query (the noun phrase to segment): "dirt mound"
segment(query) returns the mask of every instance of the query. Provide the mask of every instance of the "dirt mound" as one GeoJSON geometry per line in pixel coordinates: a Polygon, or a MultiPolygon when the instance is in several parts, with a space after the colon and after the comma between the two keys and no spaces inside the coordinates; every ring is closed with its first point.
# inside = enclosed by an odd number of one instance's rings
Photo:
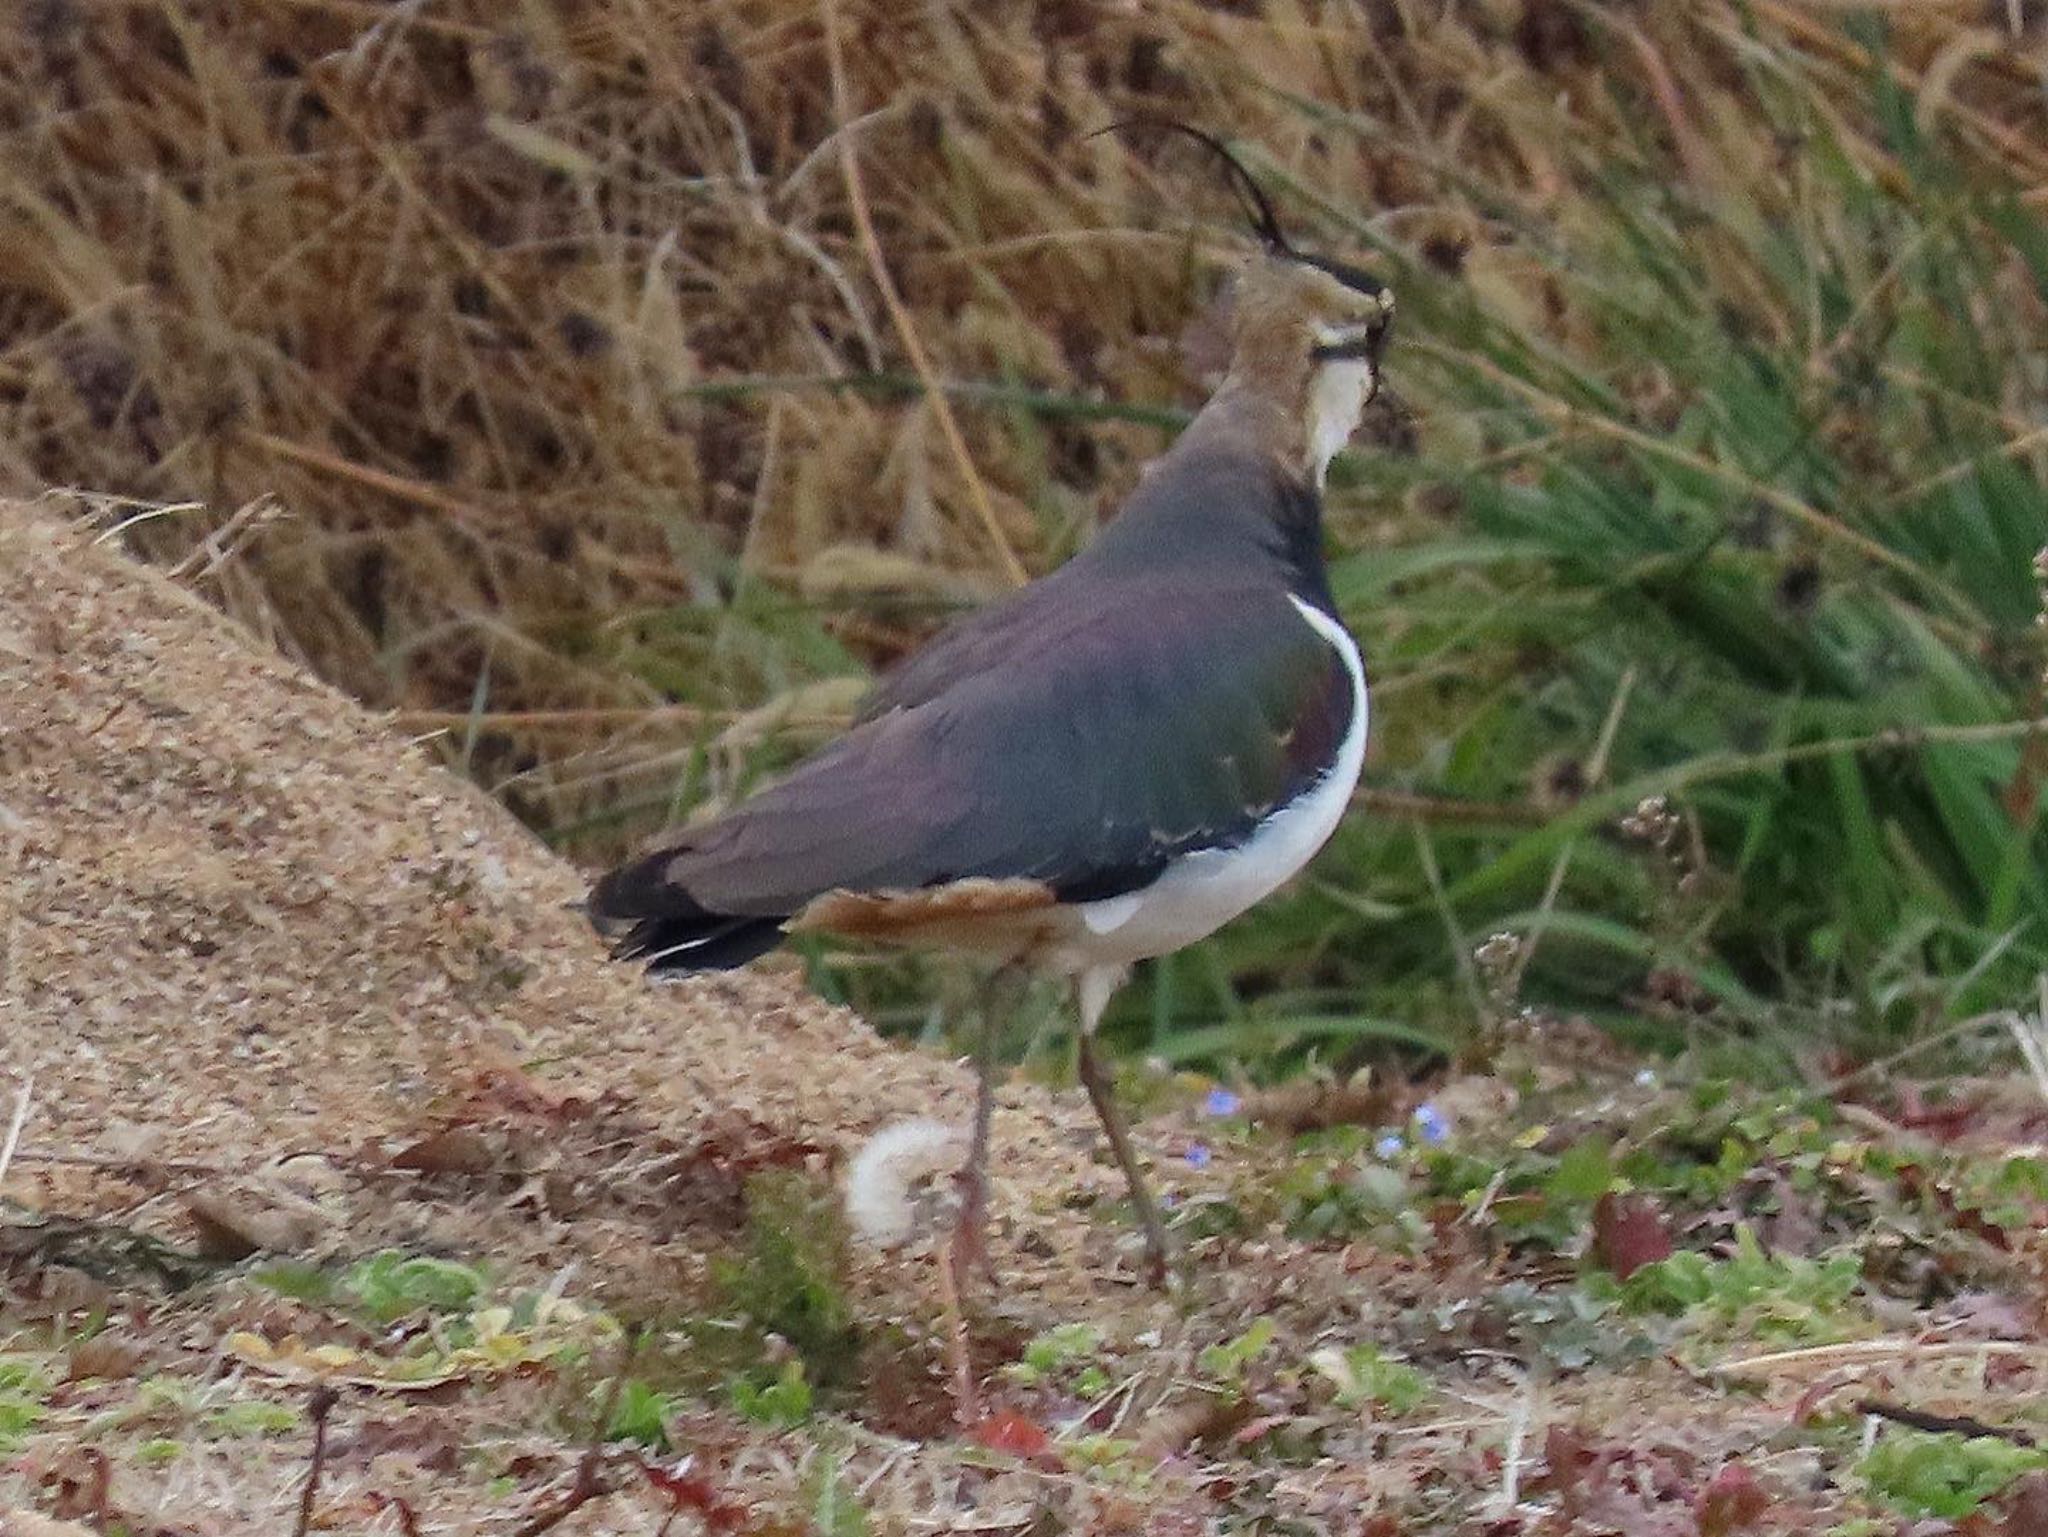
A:
{"type": "MultiPolygon", "coordinates": [[[[1297,1530],[1568,1533],[1811,1530],[1873,1509],[1852,1420],[1805,1430],[1820,1398],[1876,1391],[1908,1408],[2005,1422],[2041,1398],[2036,1270],[1974,1206],[1956,1205],[1978,1252],[1946,1313],[1883,1294],[1858,1260],[1866,1301],[1801,1302],[1844,1257],[1711,1259],[1703,1247],[1742,1218],[1725,1191],[1681,1233],[1698,1275],[1777,1276],[1776,1334],[1734,1332],[1727,1312],[1647,1321],[1584,1289],[1583,1236],[1600,1209],[1583,1190],[1544,1244],[1488,1214],[1551,1199],[1574,1150],[1664,1122],[1674,1147],[1722,1148],[1699,1130],[1720,1100],[1644,1084],[1624,1062],[1503,1082],[1452,1080],[1434,1092],[1440,1122],[1474,1139],[1426,1196],[1423,1168],[1153,1119],[1147,1141],[1189,1140],[1160,1183],[1187,1200],[1185,1289],[1169,1302],[1116,1281],[1128,1224],[1084,1218],[1077,1195],[1118,1191],[1077,1098],[1014,1089],[997,1124],[997,1285],[944,1306],[937,1265],[872,1257],[822,1273],[792,1265],[836,1155],[890,1119],[966,1113],[966,1074],[904,1050],[770,974],[653,990],[608,961],[573,909],[583,883],[489,802],[335,692],[296,673],[169,579],[134,566],[57,507],[0,506],[0,1532],[28,1529],[13,1506],[153,1537],[287,1529],[313,1466],[311,1414],[336,1390],[312,1524],[323,1530],[540,1530],[577,1490],[600,1492],[564,1531],[735,1531],[1097,1530],[1170,1537],[1227,1523],[1297,1530]],[[962,1381],[994,1412],[955,1436],[962,1381]],[[267,1248],[301,1262],[258,1270],[225,1262],[267,1248]],[[617,1342],[625,1319],[651,1326],[632,1351],[617,1342]]],[[[1882,1150],[1839,1126],[1771,1117],[1838,1167],[1893,1171],[1908,1134],[1879,1120],[1882,1150]]],[[[1827,1231],[1824,1207],[1771,1208],[1779,1235],[1827,1231]]],[[[1829,1218],[1891,1232],[1866,1209],[1889,1172],[1829,1218]]],[[[1937,1189],[1967,1172],[1923,1146],[1937,1189]]],[[[2040,1529],[2019,1492],[2007,1532],[2040,1529]]]]}
{"type": "MultiPolygon", "coordinates": [[[[470,1241],[556,1262],[688,1238],[692,1220],[725,1198],[659,1161],[716,1144],[740,1158],[830,1160],[875,1127],[905,1114],[965,1114],[969,1087],[958,1069],[881,1043],[860,1021],[774,976],[737,975],[655,990],[608,959],[574,908],[584,883],[478,791],[438,768],[345,698],[264,652],[194,596],[93,541],[91,529],[24,506],[0,506],[0,888],[5,897],[0,1067],[34,1086],[12,1188],[71,1212],[131,1205],[135,1194],[112,1167],[131,1160],[240,1177],[312,1154],[344,1169],[395,1155],[488,1104],[493,1121],[527,1129],[520,1172],[555,1175],[537,1213],[485,1216],[470,1241]],[[609,1147],[612,1167],[561,1170],[563,1160],[609,1147]],[[636,1198],[627,1169],[637,1156],[650,1187],[636,1198]],[[577,1216],[573,1240],[547,1219],[577,1216]]],[[[1014,1111],[1000,1129],[1008,1187],[1054,1198],[1097,1176],[1072,1155],[1077,1137],[1014,1111]]],[[[345,1227],[355,1247],[394,1239],[424,1219],[386,1185],[358,1189],[345,1227]]],[[[507,1149],[463,1144],[413,1154],[430,1172],[484,1166],[507,1149]]]]}

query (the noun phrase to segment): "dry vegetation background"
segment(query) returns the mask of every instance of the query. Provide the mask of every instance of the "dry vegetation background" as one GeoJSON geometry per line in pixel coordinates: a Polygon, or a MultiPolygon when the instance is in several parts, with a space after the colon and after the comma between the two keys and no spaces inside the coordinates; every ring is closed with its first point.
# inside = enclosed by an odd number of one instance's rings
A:
{"type": "MultiPolygon", "coordinates": [[[[138,1534],[287,1528],[307,1470],[309,1386],[343,1386],[319,1526],[526,1531],[573,1492],[595,1418],[609,1444],[585,1529],[1121,1531],[1704,1537],[1787,1532],[2037,1537],[2045,1525],[2048,848],[2041,811],[2048,522],[2048,19],[2037,0],[1371,0],[1367,4],[590,0],[22,0],[0,11],[0,492],[91,491],[92,516],[0,516],[0,856],[13,855],[0,1050],[28,1125],[0,1205],[0,1497],[138,1534]],[[1115,1037],[1209,1077],[1129,1076],[1194,1265],[1175,1304],[1118,1284],[1122,1221],[1074,1098],[1006,1091],[1005,1287],[952,1308],[923,1261],[850,1256],[834,1227],[830,1157],[956,1078],[755,976],[647,998],[561,909],[578,882],[419,761],[436,753],[584,863],[788,760],[934,624],[1077,549],[1203,394],[1236,214],[1211,169],[1174,144],[1082,137],[1138,113],[1223,132],[1274,190],[1300,240],[1374,266],[1401,294],[1390,404],[1332,476],[1333,584],[1375,670],[1377,735],[1362,803],[1308,882],[1120,997],[1115,1037]],[[179,587],[422,740],[418,751],[232,639],[179,587]],[[954,1439],[964,1338],[991,1417],[954,1439]],[[1372,1060],[1378,1076],[1331,1096],[1326,1073],[1372,1060]],[[277,1208],[315,1233],[262,1242],[277,1208]],[[652,1342],[621,1365],[622,1320],[652,1342]]],[[[886,1027],[930,1027],[935,978],[850,956],[811,956],[812,980],[886,1027]]],[[[1058,1014],[1021,1017],[1008,1052],[1057,1065],[1058,1014]]]]}
{"type": "MultiPolygon", "coordinates": [[[[2001,844],[1983,812],[2018,776],[2012,722],[2038,713],[2028,557],[2039,543],[2039,190],[2048,170],[2035,9],[2018,3],[1613,5],[1564,0],[1329,5],[861,4],[27,0],[0,30],[0,476],[17,491],[68,484],[180,508],[137,523],[127,542],[153,561],[200,571],[225,607],[289,655],[423,732],[565,851],[593,861],[829,730],[864,677],[949,614],[1078,547],[1204,388],[1201,322],[1237,220],[1212,170],[1177,146],[1081,136],[1134,113],[1184,117],[1235,138],[1308,240],[1365,256],[1402,290],[1393,410],[1332,498],[1341,590],[1379,671],[1378,821],[1345,835],[1330,884],[1169,988],[1131,994],[1123,1024],[1241,1025],[1264,999],[1289,1018],[1350,1014],[1371,994],[1439,1044],[1486,1012],[1467,953],[1494,926],[1552,933],[1530,985],[1631,1012],[1665,995],[1747,1008],[1830,995],[1882,958],[1914,1024],[1947,1011],[1918,981],[1966,973],[2042,889],[2030,812],[2001,844]],[[1902,724],[1991,728],[1991,745],[1925,771],[1761,764],[1727,801],[1685,807],[1705,897],[1660,927],[1668,880],[1526,837],[1601,778],[1649,794],[1643,775],[1902,724]],[[1912,874],[1848,914],[1812,872],[1884,856],[1891,823],[1915,844],[1912,874]],[[1894,656],[1930,634],[1946,649],[1950,697],[1899,694],[1894,656]],[[1793,720],[1782,704],[1834,691],[1854,707],[1793,720]]],[[[856,972],[849,985],[885,1017],[894,993],[856,972]]],[[[1612,828],[1619,800],[1566,831],[1612,828]]]]}
{"type": "MultiPolygon", "coordinates": [[[[566,852],[593,861],[831,729],[862,679],[955,610],[1069,554],[1203,392],[1201,319],[1238,224],[1216,175],[1178,145],[1080,137],[1118,117],[1167,114],[1231,134],[1310,240],[1365,256],[1404,293],[1398,398],[1332,496],[1339,588],[1378,671],[1377,819],[1342,839],[1326,885],[1125,1003],[1121,1030],[1356,1018],[1360,997],[1442,1044],[1490,1012],[1468,952],[1493,927],[1547,937],[1517,988],[1610,1012],[1834,1010],[1896,1030],[2002,1003],[2033,976],[2048,902],[2022,723],[2040,711],[2032,554],[2040,542],[2040,190],[2048,169],[2037,12],[2027,4],[1332,4],[776,4],[30,0],[0,32],[0,469],[17,491],[62,484],[179,506],[128,533],[150,560],[205,571],[222,604],[290,656],[424,733],[566,852]],[[1612,854],[1617,819],[1637,798],[1693,786],[1662,849],[1612,854]],[[1902,765],[1879,746],[1896,727],[1983,732],[1902,765]],[[1954,988],[2022,918],[2031,938],[1967,999],[1954,988]]],[[[839,978],[889,1020],[892,972],[839,978]]]]}

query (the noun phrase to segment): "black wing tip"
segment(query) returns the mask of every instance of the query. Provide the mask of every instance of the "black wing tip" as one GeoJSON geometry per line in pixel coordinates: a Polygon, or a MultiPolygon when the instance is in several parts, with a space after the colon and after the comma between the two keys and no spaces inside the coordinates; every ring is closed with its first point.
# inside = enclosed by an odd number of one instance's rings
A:
{"type": "Polygon", "coordinates": [[[643,961],[651,974],[666,975],[736,968],[776,947],[784,937],[784,917],[731,914],[710,911],[665,877],[671,856],[666,853],[632,861],[606,874],[593,887],[583,908],[597,933],[611,941],[613,959],[643,961]]]}
{"type": "Polygon", "coordinates": [[[706,915],[695,918],[646,918],[611,932],[613,959],[643,962],[650,975],[667,976],[735,969],[776,948],[785,938],[784,919],[706,915]]]}

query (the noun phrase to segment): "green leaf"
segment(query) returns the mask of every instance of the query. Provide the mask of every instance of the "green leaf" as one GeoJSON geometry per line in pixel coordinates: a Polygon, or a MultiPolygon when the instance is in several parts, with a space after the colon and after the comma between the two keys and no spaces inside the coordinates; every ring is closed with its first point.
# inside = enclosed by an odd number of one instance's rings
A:
{"type": "Polygon", "coordinates": [[[1609,1190],[1613,1183],[1614,1173],[1611,1144],[1604,1138],[1588,1137],[1574,1144],[1563,1153],[1556,1168],[1545,1183],[1545,1192],[1552,1200],[1564,1203],[1590,1203],[1609,1190]]]}
{"type": "Polygon", "coordinates": [[[842,1474],[843,1461],[835,1457],[821,1457],[811,1495],[811,1525],[816,1537],[867,1537],[868,1523],[866,1514],[845,1484],[842,1474]]]}
{"type": "Polygon", "coordinates": [[[803,1363],[799,1358],[785,1362],[776,1378],[762,1385],[743,1378],[734,1381],[730,1389],[733,1407],[744,1417],[759,1423],[786,1429],[799,1424],[810,1418],[813,1406],[813,1390],[805,1379],[803,1363]]]}
{"type": "Polygon", "coordinates": [[[408,1255],[386,1249],[353,1267],[344,1278],[341,1289],[380,1322],[390,1322],[416,1312],[465,1312],[474,1306],[485,1290],[487,1280],[480,1269],[451,1261],[408,1255]]]}
{"type": "Polygon", "coordinates": [[[1348,1409],[1375,1404],[1398,1416],[1411,1412],[1429,1396],[1430,1388],[1425,1378],[1411,1367],[1387,1357],[1377,1346],[1369,1342],[1343,1348],[1328,1345],[1310,1353],[1309,1364],[1335,1386],[1337,1404],[1348,1409]]]}
{"type": "Polygon", "coordinates": [[[1240,1379],[1246,1366],[1270,1344],[1276,1332],[1275,1326],[1270,1318],[1260,1317],[1241,1335],[1232,1340],[1205,1348],[1198,1358],[1201,1371],[1220,1382],[1234,1383],[1240,1379]]]}
{"type": "Polygon", "coordinates": [[[2048,1467],[2048,1453],[1991,1437],[1968,1438],[1903,1430],[1889,1430],[1857,1467],[1873,1492],[1895,1508],[1910,1513],[1957,1519],[1967,1516],[2023,1474],[2048,1467]]]}
{"type": "MultiPolygon", "coordinates": [[[[605,1431],[605,1439],[611,1441],[632,1441],[658,1450],[668,1445],[666,1422],[671,1406],[668,1398],[650,1384],[639,1379],[629,1379],[621,1387],[605,1431]]],[[[610,1391],[609,1384],[594,1389],[594,1393],[601,1401],[610,1391]]]]}

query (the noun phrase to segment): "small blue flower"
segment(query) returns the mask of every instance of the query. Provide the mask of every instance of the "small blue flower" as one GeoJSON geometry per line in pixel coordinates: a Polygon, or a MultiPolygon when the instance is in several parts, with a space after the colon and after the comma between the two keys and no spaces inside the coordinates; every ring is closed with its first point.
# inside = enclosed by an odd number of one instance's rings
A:
{"type": "Polygon", "coordinates": [[[1398,1132],[1388,1132],[1379,1138],[1374,1145],[1375,1152],[1383,1159],[1392,1159],[1403,1151],[1406,1142],[1398,1132]]]}
{"type": "Polygon", "coordinates": [[[1658,1081],[1656,1073],[1648,1068],[1643,1068],[1635,1075],[1634,1082],[1639,1087],[1648,1089],[1657,1087],[1658,1081]]]}
{"type": "Polygon", "coordinates": [[[1451,1125],[1447,1116],[1432,1103],[1426,1102],[1415,1108],[1413,1119],[1421,1140],[1430,1145],[1440,1145],[1448,1140],[1451,1134],[1451,1125]]]}
{"type": "Polygon", "coordinates": [[[1204,1101],[1204,1113],[1213,1117],[1227,1117],[1237,1115],[1242,1107],[1242,1097],[1228,1089],[1219,1087],[1210,1090],[1204,1101]]]}
{"type": "Polygon", "coordinates": [[[1195,1143],[1188,1146],[1184,1154],[1185,1161],[1191,1166],[1198,1169],[1205,1168],[1210,1164],[1212,1157],[1211,1149],[1203,1143],[1195,1143]]]}

